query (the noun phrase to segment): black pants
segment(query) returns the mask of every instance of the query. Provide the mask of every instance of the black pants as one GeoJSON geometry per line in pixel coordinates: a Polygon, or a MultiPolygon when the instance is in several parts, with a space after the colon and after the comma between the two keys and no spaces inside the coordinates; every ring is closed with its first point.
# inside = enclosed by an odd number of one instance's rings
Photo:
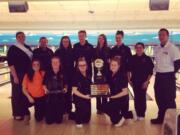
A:
{"type": "Polygon", "coordinates": [[[67,93],[65,95],[65,112],[67,113],[71,113],[72,109],[72,104],[73,100],[72,93],[72,77],[74,69],[72,68],[70,68],[66,67],[68,68],[63,71],[66,79],[67,87],[67,93]]]}
{"type": "Polygon", "coordinates": [[[142,85],[143,85],[142,83],[138,84],[133,83],[134,98],[134,104],[137,115],[137,116],[141,117],[145,117],[146,107],[146,93],[147,89],[142,89],[142,85]]]}
{"type": "Polygon", "coordinates": [[[133,118],[133,115],[131,111],[129,111],[129,96],[125,96],[117,99],[109,99],[111,100],[104,105],[103,106],[103,112],[104,112],[109,116],[112,123],[113,124],[117,124],[121,119],[123,117],[127,119],[133,118]]]}
{"type": "Polygon", "coordinates": [[[70,83],[68,86],[67,93],[65,95],[65,112],[70,113],[72,109],[72,87],[70,83]]]}
{"type": "Polygon", "coordinates": [[[22,81],[23,75],[19,75],[19,84],[15,84],[12,75],[11,78],[11,82],[12,90],[11,97],[12,113],[13,116],[21,116],[30,115],[30,113],[28,109],[29,105],[28,99],[26,97],[23,93],[22,90],[22,81]]]}
{"type": "Polygon", "coordinates": [[[88,123],[90,121],[91,115],[91,101],[86,99],[83,99],[79,97],[75,96],[74,100],[75,102],[75,118],[76,124],[81,124],[88,123]]]}
{"type": "Polygon", "coordinates": [[[65,102],[64,95],[60,94],[49,94],[48,96],[47,94],[46,101],[46,108],[45,119],[47,124],[51,124],[56,122],[57,123],[61,123],[63,118],[63,116],[65,109],[65,102]]]}
{"type": "Polygon", "coordinates": [[[102,111],[103,104],[106,104],[107,102],[107,98],[105,97],[97,97],[96,100],[96,109],[100,111],[102,111]]]}
{"type": "Polygon", "coordinates": [[[40,121],[43,120],[44,116],[45,118],[45,96],[42,97],[34,98],[35,101],[34,106],[35,113],[34,114],[36,121],[40,121]]]}
{"type": "Polygon", "coordinates": [[[154,88],[155,90],[155,97],[158,108],[158,118],[161,120],[165,119],[164,118],[165,113],[168,108],[176,108],[176,104],[175,100],[176,96],[176,86],[175,75],[172,71],[171,73],[157,73],[156,75],[154,88]]]}

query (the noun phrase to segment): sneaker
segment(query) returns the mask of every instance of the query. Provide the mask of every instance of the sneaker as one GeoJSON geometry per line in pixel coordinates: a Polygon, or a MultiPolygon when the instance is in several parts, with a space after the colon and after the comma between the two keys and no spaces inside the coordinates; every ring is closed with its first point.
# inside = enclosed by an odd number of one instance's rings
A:
{"type": "Polygon", "coordinates": [[[84,126],[81,124],[76,124],[77,129],[78,128],[82,128],[84,126]]]}
{"type": "Polygon", "coordinates": [[[164,121],[158,118],[154,119],[151,119],[151,124],[162,124],[163,122],[164,121]]]}
{"type": "Polygon", "coordinates": [[[142,117],[138,117],[139,122],[140,121],[142,121],[146,118],[142,117]]]}
{"type": "Polygon", "coordinates": [[[125,120],[123,116],[120,121],[118,121],[120,122],[114,125],[116,127],[120,127],[124,124],[125,120]]]}
{"type": "Polygon", "coordinates": [[[22,116],[14,116],[14,118],[13,116],[14,120],[21,121],[25,118],[22,116]]]}
{"type": "Polygon", "coordinates": [[[137,121],[138,119],[136,111],[133,110],[132,112],[134,121],[137,121]]]}

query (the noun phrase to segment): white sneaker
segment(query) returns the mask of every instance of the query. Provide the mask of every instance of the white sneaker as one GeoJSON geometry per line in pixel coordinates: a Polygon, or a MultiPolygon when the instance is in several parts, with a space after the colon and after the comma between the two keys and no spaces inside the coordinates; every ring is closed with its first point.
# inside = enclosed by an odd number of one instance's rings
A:
{"type": "Polygon", "coordinates": [[[142,121],[146,118],[142,117],[138,117],[139,122],[140,121],[142,121]]]}
{"type": "Polygon", "coordinates": [[[120,122],[114,125],[116,127],[120,127],[124,124],[125,120],[123,116],[120,121],[118,121],[120,122]]]}
{"type": "Polygon", "coordinates": [[[135,110],[132,111],[134,121],[137,121],[138,119],[138,118],[137,114],[135,110]]]}
{"type": "Polygon", "coordinates": [[[77,129],[78,128],[82,128],[84,126],[81,124],[76,124],[77,129]]]}

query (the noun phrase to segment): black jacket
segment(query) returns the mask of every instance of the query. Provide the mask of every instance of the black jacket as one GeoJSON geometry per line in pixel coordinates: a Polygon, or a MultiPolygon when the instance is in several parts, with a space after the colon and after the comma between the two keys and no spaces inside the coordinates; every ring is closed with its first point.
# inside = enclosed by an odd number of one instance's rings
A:
{"type": "Polygon", "coordinates": [[[33,58],[39,59],[41,63],[41,66],[43,70],[47,71],[51,69],[51,59],[53,55],[53,51],[49,48],[44,49],[42,48],[36,48],[35,50],[34,48],[33,54],[33,58]]]}
{"type": "MultiPolygon", "coordinates": [[[[18,76],[20,74],[23,75],[28,71],[29,67],[31,67],[31,60],[27,55],[27,54],[20,49],[15,46],[11,46],[8,51],[7,53],[7,57],[8,65],[11,66],[13,65],[17,73],[18,76]]],[[[26,45],[24,46],[31,51],[32,51],[30,47],[26,45]]]]}
{"type": "Polygon", "coordinates": [[[115,95],[122,91],[123,88],[127,88],[128,86],[128,81],[126,72],[121,68],[120,68],[118,72],[116,74],[112,76],[112,75],[111,71],[108,76],[108,82],[110,89],[111,95],[115,95]]]}
{"type": "Polygon", "coordinates": [[[94,56],[93,46],[89,43],[88,42],[87,40],[85,45],[81,45],[80,43],[76,43],[74,46],[73,51],[74,61],[77,62],[78,58],[81,57],[85,57],[85,59],[86,59],[89,66],[90,66],[91,63],[94,56]]]}
{"type": "Polygon", "coordinates": [[[61,61],[61,64],[62,72],[68,75],[72,75],[74,68],[73,54],[73,50],[70,48],[66,49],[62,48],[60,48],[55,51],[55,55],[59,57],[61,61]]]}
{"type": "Polygon", "coordinates": [[[145,82],[147,80],[148,76],[153,74],[153,71],[154,65],[151,58],[148,56],[144,54],[141,56],[133,55],[130,60],[129,62],[128,71],[131,72],[132,76],[132,80],[134,83],[138,83],[141,84],[145,82]]]}
{"type": "Polygon", "coordinates": [[[111,51],[110,56],[111,58],[115,56],[120,56],[121,58],[121,63],[123,67],[123,68],[127,70],[129,60],[131,57],[132,56],[131,51],[129,47],[124,45],[123,43],[121,46],[117,46],[117,45],[112,48],[111,51]]]}

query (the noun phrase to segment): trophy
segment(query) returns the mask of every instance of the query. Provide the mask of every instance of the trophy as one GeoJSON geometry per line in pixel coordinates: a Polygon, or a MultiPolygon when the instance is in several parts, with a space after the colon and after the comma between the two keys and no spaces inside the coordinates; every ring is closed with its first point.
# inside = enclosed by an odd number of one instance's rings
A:
{"type": "Polygon", "coordinates": [[[106,81],[106,78],[104,74],[103,75],[104,62],[103,60],[98,58],[98,59],[95,60],[92,64],[92,77],[91,92],[91,96],[93,97],[104,96],[108,96],[109,94],[109,87],[106,81]]]}
{"type": "Polygon", "coordinates": [[[104,61],[101,59],[96,59],[95,62],[95,67],[96,67],[98,71],[97,76],[102,76],[102,74],[100,70],[102,69],[104,65],[104,61]]]}
{"type": "Polygon", "coordinates": [[[94,62],[94,68],[93,66],[94,72],[94,82],[97,83],[104,83],[105,82],[105,78],[102,73],[102,71],[104,67],[104,61],[101,59],[96,59],[94,62]]]}

